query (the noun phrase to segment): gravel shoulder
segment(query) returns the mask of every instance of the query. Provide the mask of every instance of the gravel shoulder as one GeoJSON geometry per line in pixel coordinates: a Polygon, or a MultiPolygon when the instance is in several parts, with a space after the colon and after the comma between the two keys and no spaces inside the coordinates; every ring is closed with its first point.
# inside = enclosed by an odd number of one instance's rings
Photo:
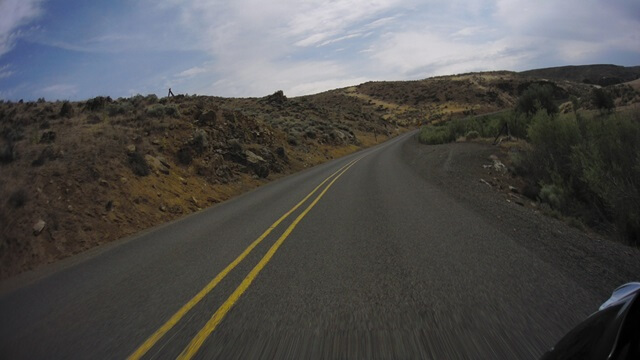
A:
{"type": "Polygon", "coordinates": [[[626,282],[640,280],[640,249],[629,246],[588,230],[584,231],[570,226],[563,222],[545,215],[526,198],[509,193],[508,186],[512,183],[515,187],[521,180],[513,178],[507,173],[502,173],[489,166],[493,163],[490,157],[505,158],[507,154],[498,147],[479,143],[456,143],[440,145],[424,145],[414,141],[406,141],[403,146],[403,159],[417,169],[425,180],[437,186],[464,205],[472,209],[505,234],[513,234],[512,239],[533,252],[546,262],[565,273],[586,288],[601,296],[604,301],[616,287],[626,282]]]}

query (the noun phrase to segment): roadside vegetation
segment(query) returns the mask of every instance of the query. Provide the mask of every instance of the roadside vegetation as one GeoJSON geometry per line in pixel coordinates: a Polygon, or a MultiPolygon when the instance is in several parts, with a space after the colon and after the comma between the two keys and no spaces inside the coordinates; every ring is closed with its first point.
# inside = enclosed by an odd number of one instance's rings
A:
{"type": "Polygon", "coordinates": [[[640,245],[640,109],[636,107],[614,112],[614,98],[606,89],[596,88],[581,102],[576,98],[571,99],[571,110],[561,114],[554,102],[551,88],[532,86],[520,96],[513,110],[493,115],[454,120],[422,127],[418,139],[425,144],[438,144],[452,142],[463,137],[468,139],[478,137],[495,138],[501,130],[507,130],[510,137],[524,140],[519,151],[512,153],[512,171],[527,180],[535,190],[529,196],[548,205],[552,212],[574,219],[603,232],[616,234],[631,245],[640,245]]]}

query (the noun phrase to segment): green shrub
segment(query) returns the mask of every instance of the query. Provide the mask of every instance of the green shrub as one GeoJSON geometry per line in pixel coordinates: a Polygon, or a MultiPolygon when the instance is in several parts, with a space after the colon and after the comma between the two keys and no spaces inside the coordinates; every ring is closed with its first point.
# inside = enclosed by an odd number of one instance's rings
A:
{"type": "Polygon", "coordinates": [[[99,110],[103,108],[108,104],[113,102],[113,100],[108,96],[106,97],[100,96],[93,98],[86,101],[85,106],[86,110],[94,111],[99,110]]]}
{"type": "Polygon", "coordinates": [[[138,176],[146,176],[150,174],[150,169],[148,164],[143,156],[137,152],[133,152],[128,157],[128,164],[134,174],[138,176]]]}
{"type": "Polygon", "coordinates": [[[580,133],[576,120],[573,116],[551,116],[546,111],[540,110],[533,118],[527,132],[530,142],[533,146],[533,150],[530,154],[533,158],[533,163],[540,167],[536,172],[537,174],[546,173],[544,180],[548,182],[553,180],[552,177],[557,175],[564,179],[571,178],[571,159],[572,147],[576,146],[581,140],[580,133]]]}
{"type": "Polygon", "coordinates": [[[553,184],[548,185],[543,185],[540,191],[539,198],[544,202],[548,204],[555,209],[563,209],[566,202],[566,192],[564,188],[560,186],[553,184]]]}
{"type": "Polygon", "coordinates": [[[66,117],[68,118],[73,116],[74,115],[74,111],[73,106],[70,102],[66,101],[64,101],[61,107],[59,114],[60,117],[66,117]]]}
{"type": "Polygon", "coordinates": [[[145,98],[140,94],[136,94],[136,95],[130,97],[129,100],[129,101],[134,107],[138,107],[144,103],[145,98]]]}
{"type": "Polygon", "coordinates": [[[157,95],[153,94],[149,94],[143,99],[145,100],[147,104],[154,104],[158,102],[158,98],[157,95]]]}
{"type": "Polygon", "coordinates": [[[5,144],[0,143],[0,163],[10,163],[14,161],[17,157],[17,152],[16,154],[15,148],[12,142],[10,140],[3,143],[5,144]]]}
{"type": "Polygon", "coordinates": [[[421,129],[418,135],[418,140],[422,143],[431,145],[448,143],[456,140],[455,132],[454,134],[448,126],[439,126],[427,125],[421,129]]]}
{"type": "Polygon", "coordinates": [[[156,104],[149,106],[146,110],[146,114],[151,117],[159,118],[164,116],[165,115],[164,106],[160,104],[156,104]]]}
{"type": "Polygon", "coordinates": [[[573,149],[572,158],[574,170],[584,188],[585,198],[600,207],[602,216],[615,224],[619,232],[636,244],[640,244],[640,119],[638,112],[628,114],[614,114],[604,117],[594,117],[584,119],[584,127],[586,135],[584,141],[573,149]]]}
{"type": "Polygon", "coordinates": [[[193,159],[193,151],[190,147],[186,146],[182,146],[178,151],[176,155],[179,162],[180,163],[184,165],[188,165],[192,163],[193,159]]]}
{"type": "Polygon", "coordinates": [[[164,107],[164,111],[166,115],[172,117],[176,118],[180,116],[180,113],[178,109],[175,105],[168,105],[164,107]]]}
{"type": "Polygon", "coordinates": [[[594,88],[590,95],[590,100],[592,105],[597,109],[605,111],[611,111],[615,107],[613,97],[609,92],[601,88],[594,88]]]}
{"type": "Polygon", "coordinates": [[[508,124],[510,135],[522,139],[528,139],[528,130],[530,125],[532,121],[532,117],[517,112],[513,112],[504,117],[504,121],[508,124]]]}
{"type": "Polygon", "coordinates": [[[533,115],[541,110],[545,110],[549,114],[553,114],[558,113],[559,110],[557,105],[555,104],[553,96],[553,88],[549,85],[531,84],[522,94],[518,99],[516,105],[516,112],[528,115],[533,115]]]}
{"type": "Polygon", "coordinates": [[[625,238],[631,244],[640,245],[640,112],[584,116],[570,114],[559,116],[550,116],[544,111],[539,111],[532,119],[528,132],[532,149],[521,156],[514,166],[520,174],[528,176],[541,186],[540,199],[569,217],[579,217],[584,223],[607,229],[607,224],[613,224],[621,237],[625,238]]]}
{"type": "Polygon", "coordinates": [[[130,113],[134,110],[132,104],[127,101],[123,101],[125,102],[115,103],[109,104],[107,107],[107,112],[109,116],[124,115],[130,113]]]}
{"type": "Polygon", "coordinates": [[[160,118],[166,115],[172,117],[179,117],[180,115],[179,111],[175,105],[154,104],[146,108],[146,114],[151,117],[160,118]]]}
{"type": "Polygon", "coordinates": [[[13,208],[19,208],[23,206],[27,202],[28,198],[26,191],[23,189],[19,189],[21,190],[14,191],[10,196],[8,200],[8,204],[13,208]]]}

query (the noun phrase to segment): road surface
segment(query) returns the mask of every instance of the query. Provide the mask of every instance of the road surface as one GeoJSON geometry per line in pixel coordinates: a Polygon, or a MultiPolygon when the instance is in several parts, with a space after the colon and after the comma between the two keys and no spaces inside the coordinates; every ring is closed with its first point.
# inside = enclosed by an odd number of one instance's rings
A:
{"type": "MultiPolygon", "coordinates": [[[[411,132],[377,146],[271,183],[232,200],[200,212],[6,283],[0,298],[0,359],[158,359],[337,358],[530,359],[537,358],[566,332],[593,311],[622,280],[636,280],[635,268],[605,269],[595,253],[590,261],[565,261],[561,240],[553,252],[539,238],[581,236],[571,229],[564,235],[539,236],[541,219],[521,231],[512,231],[509,216],[510,208],[504,217],[483,210],[455,186],[451,149],[438,155],[438,148],[418,144],[411,132]]],[[[637,251],[629,250],[630,263],[637,259],[637,251]]],[[[617,245],[613,251],[625,253],[628,249],[617,245]]],[[[526,215],[517,221],[530,221],[526,215]]]]}

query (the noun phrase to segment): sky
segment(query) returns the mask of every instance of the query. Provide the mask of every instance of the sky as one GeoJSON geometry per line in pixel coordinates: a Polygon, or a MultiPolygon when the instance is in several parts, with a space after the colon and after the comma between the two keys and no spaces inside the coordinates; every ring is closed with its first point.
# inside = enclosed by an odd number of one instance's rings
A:
{"type": "Polygon", "coordinates": [[[544,67],[603,63],[629,66],[640,65],[640,1],[634,0],[361,0],[189,0],[0,0],[0,99],[82,100],[97,96],[126,97],[136,94],[166,96],[169,86],[175,93],[238,97],[261,97],[282,89],[287,96],[305,95],[375,80],[415,80],[435,76],[479,71],[502,70],[519,71],[544,67]]]}

